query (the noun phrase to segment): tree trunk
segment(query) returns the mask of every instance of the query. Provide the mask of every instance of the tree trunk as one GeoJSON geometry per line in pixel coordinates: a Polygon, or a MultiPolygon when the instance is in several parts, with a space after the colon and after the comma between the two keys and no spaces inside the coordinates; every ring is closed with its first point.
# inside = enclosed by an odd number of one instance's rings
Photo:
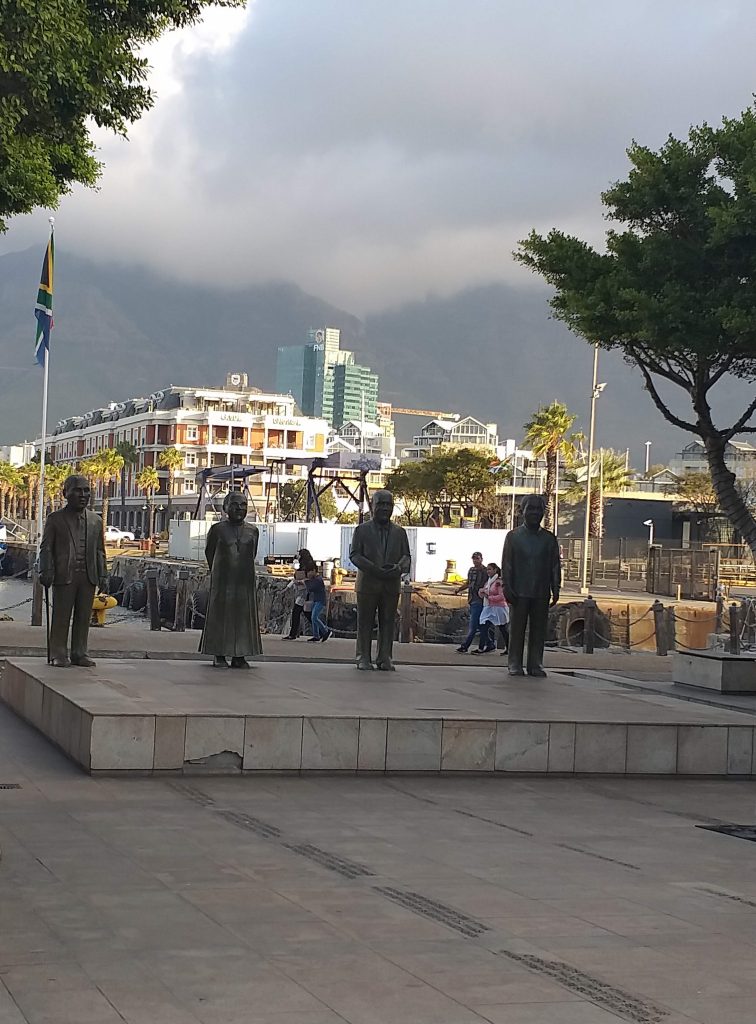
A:
{"type": "Polygon", "coordinates": [[[103,534],[103,545],[105,542],[105,532],[108,524],[109,506],[109,483],[103,483],[103,490],[102,512],[103,534]]]}
{"type": "Polygon", "coordinates": [[[149,538],[152,540],[154,536],[155,514],[155,509],[154,502],[151,497],[149,501],[149,538]]]}
{"type": "Polygon", "coordinates": [[[169,530],[170,519],[171,521],[172,505],[172,500],[174,488],[174,470],[169,468],[168,473],[167,489],[168,489],[167,499],[166,520],[169,530]]]}
{"type": "Polygon", "coordinates": [[[725,450],[726,442],[719,436],[707,432],[701,434],[705,448],[713,487],[718,499],[720,508],[734,529],[738,531],[750,549],[756,563],[756,520],[749,512],[737,488],[735,475],[727,466],[725,460],[725,450]]]}
{"type": "Polygon", "coordinates": [[[120,495],[121,517],[121,529],[125,528],[126,516],[125,508],[126,506],[125,494],[126,488],[126,464],[125,462],[120,471],[120,495]]]}
{"type": "Polygon", "coordinates": [[[597,538],[600,536],[601,524],[601,496],[597,487],[592,486],[590,498],[590,511],[589,532],[591,537],[597,538]]]}
{"type": "Polygon", "coordinates": [[[557,450],[548,449],[546,453],[546,471],[545,492],[544,496],[546,504],[544,527],[549,530],[554,531],[555,511],[555,501],[557,466],[557,450]]]}

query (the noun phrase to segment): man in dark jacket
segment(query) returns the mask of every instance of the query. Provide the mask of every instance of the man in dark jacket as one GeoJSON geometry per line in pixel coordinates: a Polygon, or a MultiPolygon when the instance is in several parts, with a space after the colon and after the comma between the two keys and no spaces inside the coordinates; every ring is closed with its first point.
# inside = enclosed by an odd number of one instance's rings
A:
{"type": "Polygon", "coordinates": [[[40,551],[39,565],[40,581],[45,588],[53,587],[53,610],[50,637],[51,663],[57,667],[67,667],[72,664],[82,667],[93,667],[94,663],[87,654],[88,631],[92,613],[92,605],[96,586],[105,591],[107,584],[107,569],[101,518],[87,509],[91,495],[90,484],[84,476],[72,475],[64,483],[66,507],[50,514],[46,521],[40,551]],[[73,614],[70,661],[68,654],[68,632],[73,614]]]}
{"type": "Polygon", "coordinates": [[[393,671],[392,650],[396,615],[399,599],[402,575],[409,572],[411,562],[409,544],[405,530],[391,522],[394,504],[391,492],[380,489],[372,497],[372,520],[355,527],[350,550],[350,560],[358,569],[356,588],[358,621],[357,654],[357,668],[363,670],[373,670],[371,656],[372,634],[377,613],[378,620],[378,649],[375,667],[383,671],[393,671]]]}
{"type": "Polygon", "coordinates": [[[549,606],[557,604],[561,585],[561,568],[559,548],[555,535],[539,526],[545,513],[545,502],[541,495],[534,494],[524,497],[521,507],[525,524],[506,534],[502,557],[502,580],[505,597],[510,607],[510,631],[508,661],[509,675],[524,676],[523,661],[525,631],[529,633],[527,660],[527,671],[529,676],[544,677],[546,673],[543,668],[543,653],[547,627],[549,606]]]}

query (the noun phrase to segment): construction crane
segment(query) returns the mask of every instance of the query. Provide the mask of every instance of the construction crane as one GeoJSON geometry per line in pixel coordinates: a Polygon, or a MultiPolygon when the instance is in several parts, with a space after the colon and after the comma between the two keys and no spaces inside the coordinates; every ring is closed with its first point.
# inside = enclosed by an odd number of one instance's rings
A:
{"type": "Polygon", "coordinates": [[[392,406],[392,414],[410,415],[414,416],[427,417],[433,419],[441,419],[457,421],[461,418],[459,414],[449,412],[417,409],[403,408],[392,406]]]}

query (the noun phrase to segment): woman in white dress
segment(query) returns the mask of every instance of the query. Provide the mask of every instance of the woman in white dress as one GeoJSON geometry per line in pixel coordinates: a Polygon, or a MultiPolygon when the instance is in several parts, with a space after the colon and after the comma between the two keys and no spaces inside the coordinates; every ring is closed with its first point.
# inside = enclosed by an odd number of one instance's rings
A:
{"type": "Polygon", "coordinates": [[[500,569],[494,562],[487,565],[488,580],[484,587],[479,591],[479,595],[483,598],[484,606],[480,619],[480,639],[478,649],[471,653],[480,655],[496,651],[495,627],[499,628],[504,644],[504,652],[507,652],[509,636],[508,627],[509,615],[507,602],[504,596],[500,569]]]}

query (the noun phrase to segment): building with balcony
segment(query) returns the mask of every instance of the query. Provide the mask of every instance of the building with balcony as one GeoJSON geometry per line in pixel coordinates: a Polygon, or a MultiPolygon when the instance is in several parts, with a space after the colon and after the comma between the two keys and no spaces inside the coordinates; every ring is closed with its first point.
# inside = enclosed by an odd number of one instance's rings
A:
{"type": "MultiPolygon", "coordinates": [[[[735,475],[739,481],[751,481],[756,479],[756,446],[746,442],[732,440],[725,445],[725,461],[728,467],[735,475]]],[[[709,472],[709,468],[704,447],[701,441],[691,441],[669,462],[669,469],[680,478],[690,472],[709,472]]]]}
{"type": "Polygon", "coordinates": [[[446,446],[459,447],[484,448],[497,452],[499,448],[498,427],[494,422],[485,424],[470,416],[455,420],[433,419],[425,424],[418,435],[414,435],[412,444],[402,450],[402,458],[409,460],[421,459],[446,446]]]}
{"type": "MultiPolygon", "coordinates": [[[[176,471],[172,501],[173,517],[187,517],[198,505],[198,478],[202,470],[238,465],[263,467],[262,471],[249,478],[251,516],[274,512],[278,488],[289,479],[301,479],[310,459],[324,456],[329,426],[324,420],[299,415],[292,395],[268,393],[249,386],[246,374],[228,374],[224,388],[170,386],[145,398],[132,399],[58,422],[48,441],[48,458],[57,463],[76,463],[122,442],[133,444],[137,451],[137,464],[127,467],[125,492],[121,495],[119,481],[111,485],[110,520],[125,530],[144,526],[146,497],[135,482],[140,469],[153,465],[160,477],[160,488],[153,498],[157,511],[156,530],[164,529],[168,492],[168,470],[160,467],[160,453],[171,446],[184,453],[184,466],[176,471]]],[[[97,486],[97,499],[102,499],[102,485],[97,486]]]]}

